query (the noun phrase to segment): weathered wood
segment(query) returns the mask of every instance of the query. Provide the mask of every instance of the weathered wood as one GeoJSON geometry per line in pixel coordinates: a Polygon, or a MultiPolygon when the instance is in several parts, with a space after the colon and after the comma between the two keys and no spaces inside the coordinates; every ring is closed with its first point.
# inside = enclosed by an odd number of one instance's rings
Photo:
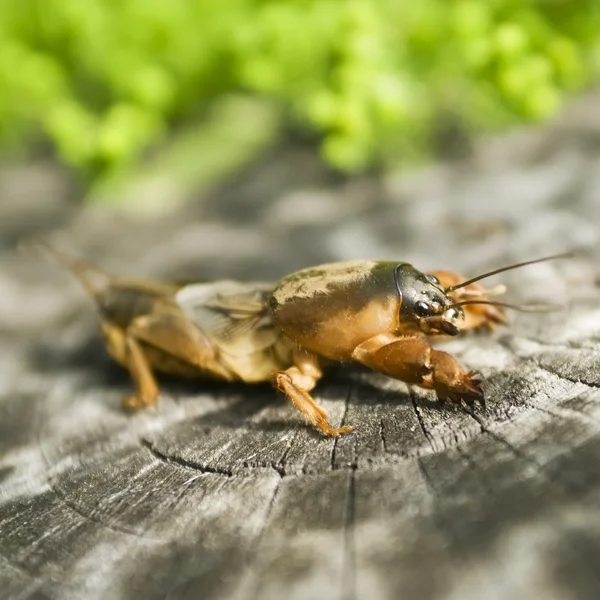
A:
{"type": "Polygon", "coordinates": [[[0,597],[14,599],[232,598],[242,600],[291,598],[396,599],[597,598],[600,591],[600,359],[600,126],[597,95],[590,95],[552,126],[482,142],[470,162],[439,166],[382,182],[333,180],[309,154],[297,149],[278,153],[233,184],[196,201],[169,218],[140,223],[94,210],[83,211],[63,200],[67,184],[49,167],[35,166],[32,173],[52,191],[48,206],[40,184],[23,188],[12,166],[0,172],[0,227],[0,331],[0,597]],[[338,259],[371,258],[410,260],[422,269],[447,268],[474,275],[483,269],[576,247],[584,249],[578,258],[505,274],[512,299],[565,302],[565,308],[552,314],[513,314],[511,325],[490,335],[470,336],[444,344],[465,363],[484,374],[488,409],[468,410],[435,402],[430,395],[353,366],[331,372],[315,393],[336,424],[353,423],[356,433],[338,440],[325,439],[305,427],[296,413],[267,386],[201,385],[165,380],[158,408],[131,415],[121,412],[120,401],[130,388],[128,377],[109,361],[97,337],[91,307],[68,276],[12,249],[22,234],[57,229],[62,243],[118,272],[159,276],[273,278],[309,264],[338,259]]]}

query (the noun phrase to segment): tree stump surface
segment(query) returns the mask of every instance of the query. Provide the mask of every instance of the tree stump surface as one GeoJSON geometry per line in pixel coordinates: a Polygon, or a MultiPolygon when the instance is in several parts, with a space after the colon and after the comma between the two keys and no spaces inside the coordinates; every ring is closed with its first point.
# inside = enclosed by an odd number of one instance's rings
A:
{"type": "Polygon", "coordinates": [[[8,599],[311,599],[597,599],[600,594],[600,120],[598,93],[578,101],[553,125],[482,141],[469,161],[443,164],[381,182],[367,178],[345,182],[332,178],[306,150],[280,149],[231,183],[166,217],[140,221],[68,202],[69,187],[61,173],[45,163],[0,170],[0,332],[0,597],[8,599]],[[559,302],[565,307],[553,313],[511,314],[511,324],[490,334],[465,336],[443,344],[466,366],[483,373],[487,410],[436,403],[430,394],[356,367],[335,368],[318,386],[314,395],[337,424],[353,424],[355,434],[328,440],[305,426],[299,414],[268,386],[187,383],[165,378],[158,407],[131,415],[120,410],[121,399],[132,390],[127,375],[109,361],[97,336],[94,310],[70,275],[13,249],[19,237],[50,232],[67,248],[121,274],[173,277],[275,279],[302,267],[333,260],[375,258],[409,261],[423,270],[449,269],[471,276],[488,269],[573,248],[582,249],[576,258],[528,267],[491,280],[506,282],[510,301],[559,302]]]}

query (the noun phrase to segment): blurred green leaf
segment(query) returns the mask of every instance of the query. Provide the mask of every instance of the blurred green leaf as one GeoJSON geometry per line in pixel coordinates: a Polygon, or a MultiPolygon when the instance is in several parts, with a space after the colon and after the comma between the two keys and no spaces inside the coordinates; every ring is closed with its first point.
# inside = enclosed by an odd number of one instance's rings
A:
{"type": "Polygon", "coordinates": [[[386,165],[426,157],[439,116],[451,114],[471,130],[492,131],[515,123],[551,118],[569,95],[593,83],[600,75],[600,4],[587,0],[580,3],[500,0],[421,0],[412,3],[393,0],[37,0],[0,1],[0,142],[46,136],[66,163],[91,177],[91,186],[124,172],[183,123],[197,131],[208,114],[232,95],[244,94],[276,108],[290,124],[320,134],[322,155],[334,166],[349,173],[377,164],[386,165]]]}
{"type": "MultiPolygon", "coordinates": [[[[274,106],[259,100],[238,95],[225,97],[203,119],[173,135],[141,165],[121,163],[110,175],[96,182],[92,187],[86,199],[91,204],[110,204],[140,213],[154,214],[162,212],[184,201],[192,191],[196,193],[216,183],[221,177],[245,164],[259,151],[265,148],[274,141],[280,128],[280,115],[274,106]]],[[[127,115],[129,108],[122,107],[119,114],[113,116],[114,124],[127,115]]],[[[113,142],[118,151],[124,143],[118,136],[113,142]]]]}

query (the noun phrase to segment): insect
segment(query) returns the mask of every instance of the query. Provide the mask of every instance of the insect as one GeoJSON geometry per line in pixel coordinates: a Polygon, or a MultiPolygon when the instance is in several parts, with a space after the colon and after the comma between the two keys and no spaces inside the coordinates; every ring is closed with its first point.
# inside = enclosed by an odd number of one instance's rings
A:
{"type": "Polygon", "coordinates": [[[275,283],[246,283],[230,280],[180,285],[122,278],[81,260],[73,259],[45,243],[35,245],[54,261],[68,267],[97,305],[103,337],[109,354],[130,372],[136,392],[124,400],[124,407],[132,410],[156,404],[159,394],[155,372],[251,383],[271,380],[275,388],[287,396],[311,425],[329,437],[352,432],[352,426],[333,427],[327,415],[310,394],[329,364],[354,361],[400,381],[434,391],[439,399],[484,403],[480,378],[475,372],[464,370],[453,356],[430,346],[428,336],[454,336],[465,330],[489,330],[506,321],[504,308],[535,309],[491,300],[491,296],[505,292],[504,286],[486,290],[477,283],[481,279],[510,269],[565,256],[558,255],[508,266],[468,280],[457,274],[444,271],[424,273],[407,263],[376,261],[339,262],[308,268],[291,274],[275,283]]]}

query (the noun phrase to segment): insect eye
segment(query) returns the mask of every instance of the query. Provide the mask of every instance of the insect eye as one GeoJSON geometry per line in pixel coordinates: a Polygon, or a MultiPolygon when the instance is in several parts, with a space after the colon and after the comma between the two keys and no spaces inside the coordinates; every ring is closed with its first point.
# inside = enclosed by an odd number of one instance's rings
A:
{"type": "Polygon", "coordinates": [[[436,285],[440,285],[440,281],[439,280],[435,275],[431,274],[427,274],[426,277],[428,280],[430,282],[436,285]]]}
{"type": "Polygon", "coordinates": [[[426,302],[422,301],[418,301],[415,305],[415,313],[420,317],[424,317],[430,315],[432,311],[432,307],[426,302]]]}

